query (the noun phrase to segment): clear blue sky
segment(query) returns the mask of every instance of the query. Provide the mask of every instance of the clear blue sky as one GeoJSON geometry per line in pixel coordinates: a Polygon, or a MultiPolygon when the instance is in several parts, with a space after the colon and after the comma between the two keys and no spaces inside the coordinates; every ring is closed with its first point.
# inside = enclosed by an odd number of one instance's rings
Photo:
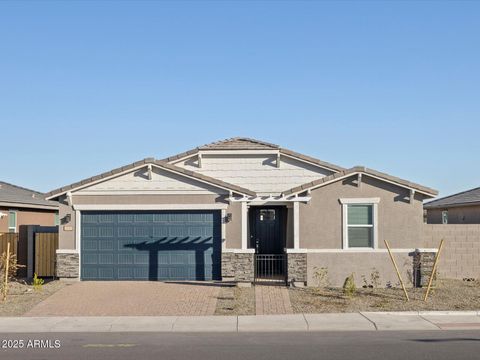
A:
{"type": "Polygon", "coordinates": [[[444,195],[480,185],[480,2],[474,2],[159,2],[37,2],[0,2],[0,179],[42,191],[46,191],[149,156],[160,158],[215,140],[236,136],[247,136],[265,140],[345,167],[363,165],[436,188],[444,195]]]}

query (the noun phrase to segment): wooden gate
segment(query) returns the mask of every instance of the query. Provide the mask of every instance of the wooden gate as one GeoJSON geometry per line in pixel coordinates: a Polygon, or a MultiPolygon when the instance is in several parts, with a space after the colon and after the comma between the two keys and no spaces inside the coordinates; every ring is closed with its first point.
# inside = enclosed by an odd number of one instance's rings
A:
{"type": "Polygon", "coordinates": [[[56,251],[58,248],[58,233],[35,233],[35,273],[40,277],[51,277],[55,276],[55,265],[56,251]]]}
{"type": "Polygon", "coordinates": [[[13,254],[17,255],[18,243],[18,233],[0,233],[0,255],[7,251],[7,245],[10,241],[10,252],[13,254]]]}

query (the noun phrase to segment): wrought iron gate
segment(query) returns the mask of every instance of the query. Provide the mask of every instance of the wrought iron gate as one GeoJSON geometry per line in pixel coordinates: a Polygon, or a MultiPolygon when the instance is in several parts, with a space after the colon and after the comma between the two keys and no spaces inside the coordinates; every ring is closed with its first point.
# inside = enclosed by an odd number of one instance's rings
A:
{"type": "Polygon", "coordinates": [[[255,277],[254,281],[257,283],[262,282],[283,283],[287,284],[287,258],[286,254],[255,254],[255,262],[254,266],[255,272],[255,277]]]}

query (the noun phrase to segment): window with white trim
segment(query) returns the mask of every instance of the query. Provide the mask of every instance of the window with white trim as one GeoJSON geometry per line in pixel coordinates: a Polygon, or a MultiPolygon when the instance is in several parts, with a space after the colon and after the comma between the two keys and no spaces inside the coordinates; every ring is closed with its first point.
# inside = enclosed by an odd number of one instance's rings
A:
{"type": "Polygon", "coordinates": [[[442,224],[448,224],[448,210],[444,210],[443,212],[442,210],[442,224]]]}
{"type": "Polygon", "coordinates": [[[347,207],[347,226],[348,248],[374,248],[373,235],[374,226],[373,217],[373,204],[349,204],[347,207]]]}
{"type": "Polygon", "coordinates": [[[9,212],[8,219],[8,232],[13,233],[17,232],[17,212],[15,211],[10,210],[9,212]]]}
{"type": "Polygon", "coordinates": [[[344,199],[340,199],[343,211],[343,249],[376,249],[378,246],[378,232],[377,228],[378,208],[379,198],[348,198],[344,199]]]}

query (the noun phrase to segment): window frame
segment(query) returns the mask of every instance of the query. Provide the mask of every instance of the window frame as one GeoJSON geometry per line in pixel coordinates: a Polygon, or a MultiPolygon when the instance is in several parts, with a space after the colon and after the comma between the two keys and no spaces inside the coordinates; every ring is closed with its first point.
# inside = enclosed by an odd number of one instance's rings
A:
{"type": "Polygon", "coordinates": [[[8,215],[8,232],[11,233],[17,233],[18,218],[18,214],[16,210],[9,210],[8,215]],[[14,216],[15,222],[15,223],[14,227],[11,227],[10,224],[10,219],[13,213],[14,216]],[[11,231],[12,230],[14,231],[11,231]]]}
{"type": "Polygon", "coordinates": [[[450,222],[447,221],[449,221],[448,216],[448,209],[444,210],[442,210],[441,214],[441,218],[442,224],[446,225],[450,222]]]}
{"type": "Polygon", "coordinates": [[[343,222],[342,231],[342,245],[344,250],[359,251],[374,250],[378,249],[378,205],[380,202],[380,198],[343,198],[339,200],[342,205],[342,224],[343,222]],[[372,225],[348,225],[348,205],[365,205],[372,206],[372,225]],[[349,247],[348,230],[349,227],[372,227],[372,234],[373,238],[372,247],[349,247]]]}

